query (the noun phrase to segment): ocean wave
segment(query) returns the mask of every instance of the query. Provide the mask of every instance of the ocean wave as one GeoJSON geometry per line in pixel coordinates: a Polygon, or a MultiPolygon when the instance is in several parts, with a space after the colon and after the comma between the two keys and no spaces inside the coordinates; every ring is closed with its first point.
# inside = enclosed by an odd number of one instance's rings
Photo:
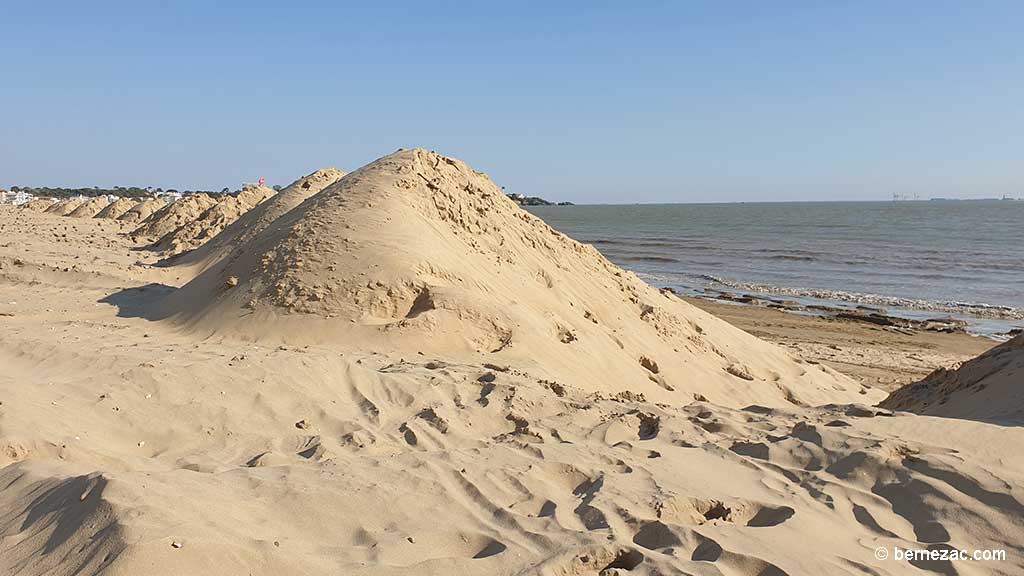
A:
{"type": "Polygon", "coordinates": [[[689,250],[707,250],[718,249],[718,247],[704,244],[690,242],[684,239],[675,240],[671,241],[667,240],[662,240],[624,239],[584,238],[584,242],[600,246],[615,246],[649,248],[671,248],[689,250]]]}
{"type": "Polygon", "coordinates": [[[785,249],[761,248],[754,251],[756,252],[763,253],[787,255],[816,256],[824,255],[824,253],[817,251],[798,249],[785,249]]]}
{"type": "Polygon", "coordinates": [[[680,260],[670,257],[650,255],[635,255],[633,256],[621,256],[617,258],[620,260],[638,262],[649,262],[672,263],[679,263],[680,260]]]}
{"type": "Polygon", "coordinates": [[[1016,308],[1009,306],[975,302],[951,301],[936,301],[835,290],[799,288],[792,288],[754,283],[738,282],[712,275],[702,274],[701,278],[710,283],[745,292],[815,298],[821,300],[839,301],[856,304],[901,308],[933,312],[961,313],[983,318],[1003,320],[1024,320],[1024,308],[1016,308]]]}
{"type": "Polygon", "coordinates": [[[799,261],[816,261],[817,258],[810,256],[805,256],[786,254],[781,254],[779,255],[774,255],[769,257],[769,259],[774,260],[799,261]]]}

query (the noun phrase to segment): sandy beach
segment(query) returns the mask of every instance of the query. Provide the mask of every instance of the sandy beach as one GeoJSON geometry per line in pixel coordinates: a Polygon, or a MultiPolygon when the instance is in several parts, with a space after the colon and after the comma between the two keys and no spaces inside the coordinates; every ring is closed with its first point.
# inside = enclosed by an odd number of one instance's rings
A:
{"type": "Polygon", "coordinates": [[[0,570],[18,575],[325,574],[763,575],[870,574],[1019,574],[1024,568],[1024,466],[1017,457],[1024,433],[1018,420],[1021,337],[992,351],[996,342],[960,334],[902,333],[865,325],[681,298],[651,286],[516,206],[486,175],[453,158],[417,149],[400,151],[346,174],[334,168],[311,173],[277,194],[259,189],[243,201],[203,198],[176,207],[108,207],[82,204],[36,209],[0,207],[0,570]],[[949,559],[949,550],[1002,550],[1003,558],[981,561],[949,559]],[[896,550],[937,551],[934,559],[894,560],[896,550]]]}
{"type": "Polygon", "coordinates": [[[891,391],[922,379],[937,368],[949,368],[975,357],[998,345],[997,341],[960,332],[950,333],[931,331],[901,331],[862,322],[796,314],[765,307],[728,304],[700,298],[687,298],[688,302],[758,337],[787,348],[805,359],[822,363],[864,384],[891,391]]]}

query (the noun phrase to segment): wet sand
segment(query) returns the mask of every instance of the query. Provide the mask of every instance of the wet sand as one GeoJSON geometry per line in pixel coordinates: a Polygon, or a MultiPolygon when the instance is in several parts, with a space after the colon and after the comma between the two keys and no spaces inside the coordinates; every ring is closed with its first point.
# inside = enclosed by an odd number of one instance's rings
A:
{"type": "Polygon", "coordinates": [[[758,337],[785,347],[809,361],[820,362],[865,384],[889,390],[920,380],[937,368],[947,368],[979,355],[997,345],[997,341],[964,333],[949,333],[917,331],[912,334],[867,323],[796,314],[765,307],[729,304],[696,298],[685,298],[691,303],[758,337]]]}

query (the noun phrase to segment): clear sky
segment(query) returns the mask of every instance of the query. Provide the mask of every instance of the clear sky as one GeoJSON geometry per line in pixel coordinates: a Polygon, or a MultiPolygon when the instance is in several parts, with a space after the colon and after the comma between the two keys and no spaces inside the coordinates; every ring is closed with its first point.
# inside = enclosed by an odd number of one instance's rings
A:
{"type": "Polygon", "coordinates": [[[577,202],[666,202],[890,198],[893,192],[931,196],[1024,196],[1024,1],[605,2],[148,2],[0,2],[0,185],[93,186],[129,185],[216,189],[258,179],[282,184],[324,165],[350,170],[400,147],[424,146],[465,160],[511,191],[577,202]]]}

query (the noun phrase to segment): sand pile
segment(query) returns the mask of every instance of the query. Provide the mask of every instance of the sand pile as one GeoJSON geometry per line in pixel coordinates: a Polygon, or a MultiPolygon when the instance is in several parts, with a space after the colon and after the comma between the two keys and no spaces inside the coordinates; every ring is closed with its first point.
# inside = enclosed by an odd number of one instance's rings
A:
{"type": "Polygon", "coordinates": [[[121,198],[109,204],[101,210],[95,216],[96,218],[111,219],[117,219],[140,203],[138,200],[130,198],[121,198]]]}
{"type": "Polygon", "coordinates": [[[244,189],[235,197],[238,201],[241,208],[246,211],[250,210],[261,203],[278,193],[273,189],[266,186],[249,186],[244,189]]]}
{"type": "Polygon", "coordinates": [[[45,210],[45,213],[60,216],[66,216],[75,210],[85,202],[85,200],[79,199],[65,199],[57,202],[45,210]]]}
{"type": "Polygon", "coordinates": [[[530,366],[557,382],[612,394],[628,391],[663,401],[691,401],[697,397],[728,405],[772,405],[871,400],[880,396],[827,369],[800,363],[776,347],[755,338],[614,266],[592,247],[570,240],[514,204],[486,177],[461,162],[422,150],[407,150],[387,156],[347,176],[288,213],[249,242],[227,265],[210,269],[166,299],[163,312],[201,332],[293,343],[328,343],[342,347],[442,354],[454,357],[530,366]]]}
{"type": "Polygon", "coordinates": [[[880,404],[886,408],[938,416],[962,418],[1018,425],[1024,424],[1024,334],[1019,336],[953,369],[939,368],[922,381],[904,387],[894,392],[880,404]]]}
{"type": "Polygon", "coordinates": [[[190,195],[167,205],[153,213],[145,220],[130,234],[133,238],[156,241],[186,224],[196,219],[205,211],[216,204],[216,200],[204,193],[190,195]]]}
{"type": "Polygon", "coordinates": [[[168,205],[164,200],[153,198],[149,198],[140,202],[128,210],[116,219],[120,221],[130,223],[137,223],[145,221],[149,218],[156,212],[168,205]]]}
{"type": "Polygon", "coordinates": [[[66,215],[73,218],[93,218],[101,211],[111,203],[106,197],[96,197],[85,201],[74,210],[66,215]]]}
{"type": "Polygon", "coordinates": [[[150,248],[174,254],[178,254],[197,248],[216,236],[228,226],[253,208],[276,194],[273,189],[264,186],[248,188],[236,196],[225,196],[217,199],[216,203],[193,220],[164,236],[154,243],[150,248]]]}
{"type": "Polygon", "coordinates": [[[46,210],[55,204],[55,200],[37,198],[21,205],[21,209],[32,212],[41,212],[46,210]]]}
{"type": "Polygon", "coordinates": [[[343,177],[345,173],[335,168],[324,168],[297,180],[251,210],[243,215],[213,238],[195,250],[165,260],[164,265],[194,267],[194,273],[201,272],[210,266],[216,264],[267,228],[280,217],[307,199],[343,177]]]}

